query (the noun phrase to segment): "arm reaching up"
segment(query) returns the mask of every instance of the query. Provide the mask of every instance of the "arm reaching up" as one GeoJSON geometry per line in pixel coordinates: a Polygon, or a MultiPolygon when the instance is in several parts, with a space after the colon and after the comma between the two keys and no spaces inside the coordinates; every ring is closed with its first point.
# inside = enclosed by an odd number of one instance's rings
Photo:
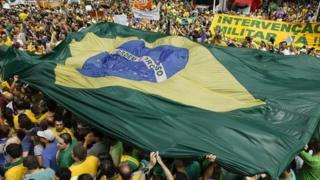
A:
{"type": "Polygon", "coordinates": [[[163,162],[158,152],[156,154],[157,161],[163,170],[165,174],[166,178],[166,180],[174,180],[172,173],[171,173],[167,167],[163,162]]]}

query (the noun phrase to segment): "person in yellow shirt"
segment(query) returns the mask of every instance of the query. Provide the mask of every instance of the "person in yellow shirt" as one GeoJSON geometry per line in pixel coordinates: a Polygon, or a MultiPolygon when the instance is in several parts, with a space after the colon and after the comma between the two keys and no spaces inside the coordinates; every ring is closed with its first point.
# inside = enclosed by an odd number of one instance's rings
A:
{"type": "Polygon", "coordinates": [[[87,150],[80,144],[73,148],[72,156],[75,161],[76,162],[69,167],[69,168],[71,172],[71,176],[74,177],[76,177],[82,174],[89,174],[93,176],[94,176],[97,174],[97,170],[99,166],[99,159],[93,156],[88,156],[87,158],[87,150]]]}
{"type": "Polygon", "coordinates": [[[6,46],[12,46],[13,44],[13,42],[9,36],[5,35],[4,38],[4,42],[2,43],[6,46]]]}
{"type": "Polygon", "coordinates": [[[184,17],[189,17],[190,15],[191,14],[187,11],[184,11],[183,16],[184,17]]]}
{"type": "Polygon", "coordinates": [[[11,160],[11,163],[7,166],[5,168],[6,172],[5,173],[5,179],[8,180],[23,180],[23,177],[27,170],[23,165],[22,151],[22,147],[21,144],[11,143],[5,149],[6,152],[9,156],[11,160]]]}
{"type": "Polygon", "coordinates": [[[141,171],[134,171],[130,166],[128,161],[120,163],[119,170],[119,171],[121,175],[122,179],[139,180],[140,180],[142,173],[141,171]]]}
{"type": "Polygon", "coordinates": [[[132,180],[139,180],[141,175],[141,173],[139,172],[135,172],[138,168],[140,163],[139,162],[138,160],[133,157],[129,155],[122,155],[121,160],[119,167],[119,171],[122,177],[126,179],[130,178],[132,180]]]}
{"type": "Polygon", "coordinates": [[[140,163],[139,162],[137,159],[129,155],[122,155],[121,157],[120,164],[123,163],[127,163],[128,165],[131,169],[136,170],[139,166],[140,163]]]}
{"type": "Polygon", "coordinates": [[[10,83],[9,85],[8,81],[4,81],[1,83],[2,89],[8,89],[9,91],[10,87],[10,83]]]}
{"type": "Polygon", "coordinates": [[[54,117],[55,121],[55,127],[51,129],[54,135],[57,136],[62,135],[60,134],[66,133],[70,134],[70,135],[73,139],[74,135],[73,132],[68,128],[64,126],[64,125],[63,121],[61,117],[58,117],[57,113],[54,117]]]}
{"type": "Polygon", "coordinates": [[[34,123],[38,124],[39,122],[35,117],[35,116],[32,112],[32,111],[28,109],[27,110],[24,108],[27,108],[27,104],[24,102],[20,100],[18,100],[14,102],[15,106],[16,107],[18,112],[17,115],[15,115],[13,119],[14,127],[16,129],[20,129],[19,120],[18,121],[19,117],[20,114],[24,114],[30,119],[32,123],[34,123]]]}
{"type": "Polygon", "coordinates": [[[36,49],[35,48],[35,47],[32,42],[29,42],[27,46],[27,51],[33,53],[34,53],[36,49]]]}
{"type": "Polygon", "coordinates": [[[213,39],[213,43],[212,41],[213,45],[221,46],[225,46],[224,47],[228,46],[226,42],[224,41],[223,40],[222,35],[218,34],[216,34],[213,39]]]}
{"type": "Polygon", "coordinates": [[[28,18],[29,14],[25,11],[26,12],[19,13],[19,15],[18,15],[21,20],[24,21],[28,18]]]}
{"type": "Polygon", "coordinates": [[[40,122],[46,119],[54,119],[55,112],[57,108],[57,106],[56,102],[50,99],[46,102],[46,105],[47,109],[49,110],[38,118],[38,122],[40,122]]]}
{"type": "Polygon", "coordinates": [[[41,44],[39,45],[34,46],[36,47],[36,51],[35,54],[40,55],[41,55],[45,54],[46,50],[46,47],[45,49],[44,45],[41,44]]]}

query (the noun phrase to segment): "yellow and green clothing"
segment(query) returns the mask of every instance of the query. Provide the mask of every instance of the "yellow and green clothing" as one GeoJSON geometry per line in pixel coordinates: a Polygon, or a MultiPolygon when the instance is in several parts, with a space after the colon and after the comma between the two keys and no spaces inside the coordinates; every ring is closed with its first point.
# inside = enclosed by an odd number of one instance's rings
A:
{"type": "Polygon", "coordinates": [[[1,42],[0,44],[7,46],[11,46],[13,43],[13,42],[10,37],[7,37],[6,40],[1,42]]]}
{"type": "Polygon", "coordinates": [[[139,161],[135,158],[131,156],[127,155],[122,155],[121,158],[120,162],[127,162],[129,167],[133,170],[134,170],[138,169],[139,165],[139,161]]]}
{"type": "Polygon", "coordinates": [[[23,177],[27,170],[23,165],[23,158],[22,158],[17,161],[11,164],[10,166],[6,167],[7,170],[5,174],[5,179],[8,180],[23,180],[23,177]]]}
{"type": "Polygon", "coordinates": [[[10,86],[8,82],[6,81],[4,81],[1,83],[2,87],[2,88],[6,88],[10,89],[10,86]]]}
{"type": "Polygon", "coordinates": [[[120,164],[121,156],[123,153],[123,146],[122,142],[118,141],[118,142],[110,147],[109,153],[112,159],[115,166],[118,166],[120,164]]]}
{"type": "Polygon", "coordinates": [[[214,45],[219,46],[227,47],[228,46],[226,42],[222,41],[218,42],[215,42],[214,45]]]}
{"type": "Polygon", "coordinates": [[[89,174],[93,176],[95,176],[96,175],[99,164],[99,159],[94,156],[88,156],[84,161],[79,163],[75,163],[72,165],[71,165],[69,169],[70,169],[72,176],[72,177],[81,175],[82,174],[89,174]]]}
{"type": "Polygon", "coordinates": [[[75,139],[73,139],[71,144],[64,150],[60,150],[57,156],[57,165],[59,168],[64,167],[68,168],[69,167],[74,163],[74,161],[72,157],[72,151],[75,145],[79,144],[78,143],[75,139]]]}
{"type": "Polygon", "coordinates": [[[38,124],[39,122],[36,118],[34,114],[31,110],[26,110],[23,112],[19,113],[19,114],[14,116],[13,120],[14,124],[14,128],[16,129],[20,129],[20,125],[18,121],[18,118],[20,114],[26,114],[27,116],[31,121],[32,122],[38,124]]]}
{"type": "Polygon", "coordinates": [[[311,180],[320,179],[320,156],[318,155],[312,155],[304,151],[300,154],[301,157],[304,161],[303,167],[302,168],[297,176],[297,179],[300,180],[311,180]]]}
{"type": "Polygon", "coordinates": [[[56,129],[57,128],[51,128],[51,130],[55,136],[58,136],[64,133],[67,133],[71,135],[71,137],[74,137],[74,135],[72,131],[68,128],[64,128],[61,132],[57,132],[56,129]]]}
{"type": "Polygon", "coordinates": [[[18,15],[21,20],[24,21],[26,18],[27,20],[28,14],[26,13],[21,13],[18,15]]]}

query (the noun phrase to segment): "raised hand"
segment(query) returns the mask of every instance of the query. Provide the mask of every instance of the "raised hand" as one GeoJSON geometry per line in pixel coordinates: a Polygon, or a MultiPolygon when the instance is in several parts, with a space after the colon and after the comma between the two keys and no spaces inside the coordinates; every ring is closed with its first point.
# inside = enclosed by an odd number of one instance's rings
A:
{"type": "Polygon", "coordinates": [[[211,162],[215,162],[215,161],[217,157],[215,155],[211,154],[207,155],[206,154],[206,159],[207,159],[211,162]]]}

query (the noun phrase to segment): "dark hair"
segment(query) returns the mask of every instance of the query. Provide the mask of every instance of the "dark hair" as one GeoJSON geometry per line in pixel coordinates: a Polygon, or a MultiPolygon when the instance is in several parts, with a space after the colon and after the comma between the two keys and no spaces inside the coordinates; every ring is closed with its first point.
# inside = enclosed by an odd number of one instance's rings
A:
{"type": "Polygon", "coordinates": [[[72,120],[72,116],[73,116],[71,112],[70,111],[66,111],[63,116],[63,122],[65,127],[71,128],[73,123],[72,120]]]}
{"type": "Polygon", "coordinates": [[[20,139],[18,140],[22,141],[26,135],[26,132],[21,129],[17,129],[16,132],[16,136],[20,139]]]}
{"type": "Polygon", "coordinates": [[[29,130],[33,127],[33,125],[31,121],[26,114],[21,114],[18,116],[18,120],[20,127],[20,128],[24,129],[29,130]]]}
{"type": "Polygon", "coordinates": [[[37,160],[35,156],[29,156],[23,160],[23,166],[27,168],[29,170],[31,170],[39,168],[39,165],[37,160]]]}
{"type": "Polygon", "coordinates": [[[107,160],[111,160],[112,162],[112,158],[109,153],[103,152],[105,153],[100,153],[98,154],[98,158],[100,162],[107,160]]]}
{"type": "Polygon", "coordinates": [[[54,116],[54,120],[56,121],[63,122],[63,116],[59,113],[55,113],[54,116]]]}
{"type": "Polygon", "coordinates": [[[97,175],[97,179],[99,179],[103,176],[106,176],[107,180],[108,179],[113,177],[120,172],[119,171],[118,169],[114,164],[112,160],[103,160],[105,161],[101,161],[100,165],[99,169],[100,168],[99,174],[97,175]]]}
{"type": "Polygon", "coordinates": [[[80,144],[78,145],[73,148],[73,153],[76,158],[77,158],[81,161],[85,160],[87,155],[87,150],[80,144]]]}
{"type": "Polygon", "coordinates": [[[30,109],[30,105],[31,106],[29,102],[25,100],[23,102],[23,108],[26,109],[30,109]]]}
{"type": "Polygon", "coordinates": [[[33,105],[31,107],[31,112],[36,115],[37,115],[41,112],[39,112],[39,108],[37,106],[33,105]]]}
{"type": "Polygon", "coordinates": [[[58,136],[62,139],[63,139],[64,143],[69,144],[72,142],[72,138],[70,134],[68,133],[64,133],[58,136]]]}
{"type": "Polygon", "coordinates": [[[14,106],[15,106],[17,110],[23,110],[25,107],[25,105],[23,101],[19,99],[18,99],[14,101],[14,106]]]}
{"type": "Polygon", "coordinates": [[[316,49],[313,47],[309,49],[307,53],[308,54],[309,54],[314,50],[316,49]]]}
{"type": "Polygon", "coordinates": [[[275,38],[274,37],[270,37],[269,41],[273,43],[275,42],[275,38]]]}
{"type": "Polygon", "coordinates": [[[40,130],[44,131],[45,130],[48,128],[48,124],[47,120],[42,120],[39,125],[40,130]]]}
{"type": "Polygon", "coordinates": [[[252,42],[252,37],[248,36],[246,36],[245,39],[246,41],[251,42],[252,42]]]}
{"type": "Polygon", "coordinates": [[[93,180],[93,177],[89,174],[83,174],[79,176],[78,179],[79,180],[93,180]]]}
{"type": "Polygon", "coordinates": [[[12,143],[8,145],[5,150],[8,155],[15,159],[21,157],[22,155],[22,148],[21,144],[12,143]]]}
{"type": "Polygon", "coordinates": [[[90,132],[89,129],[85,128],[82,129],[78,128],[76,130],[76,137],[78,141],[84,141],[85,136],[90,132]]]}
{"type": "Polygon", "coordinates": [[[56,176],[61,180],[70,180],[71,178],[71,171],[68,169],[70,168],[62,167],[60,168],[56,171],[55,176],[56,176]]]}
{"type": "Polygon", "coordinates": [[[215,39],[222,40],[222,36],[220,34],[216,34],[214,37],[215,39]]]}
{"type": "Polygon", "coordinates": [[[95,137],[99,137],[97,138],[103,139],[104,135],[101,131],[94,129],[92,130],[94,138],[95,137]]]}
{"type": "Polygon", "coordinates": [[[14,127],[13,120],[13,112],[11,108],[5,108],[3,111],[3,116],[7,121],[7,122],[10,127],[14,127]]]}
{"type": "Polygon", "coordinates": [[[188,176],[184,173],[180,172],[176,172],[175,174],[175,178],[173,179],[178,180],[189,180],[188,176]]]}
{"type": "Polygon", "coordinates": [[[134,149],[133,146],[132,146],[128,144],[124,144],[123,147],[124,153],[126,154],[130,154],[133,150],[134,149]]]}
{"type": "Polygon", "coordinates": [[[0,125],[0,139],[5,138],[7,138],[10,132],[10,127],[6,125],[2,125],[1,127],[0,125]]]}
{"type": "Polygon", "coordinates": [[[314,154],[318,154],[316,153],[320,152],[320,140],[315,140],[311,142],[310,143],[310,147],[314,152],[314,154]]]}
{"type": "Polygon", "coordinates": [[[48,99],[46,105],[47,103],[47,107],[50,112],[55,112],[57,108],[57,103],[51,99],[48,99]]]}

